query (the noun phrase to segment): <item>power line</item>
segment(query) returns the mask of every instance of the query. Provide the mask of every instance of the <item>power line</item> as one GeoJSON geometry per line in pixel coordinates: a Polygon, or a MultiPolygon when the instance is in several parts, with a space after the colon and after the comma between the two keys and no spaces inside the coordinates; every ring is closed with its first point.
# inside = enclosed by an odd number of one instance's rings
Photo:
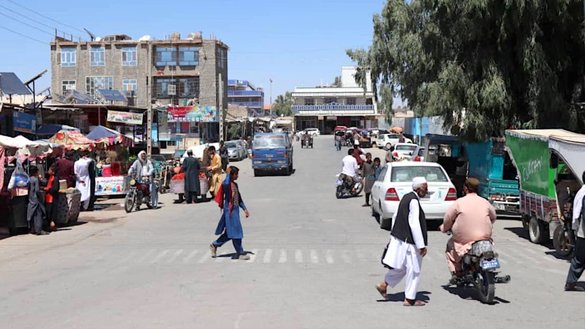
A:
{"type": "Polygon", "coordinates": [[[44,18],[52,21],[63,26],[69,27],[82,33],[84,33],[84,31],[80,29],[70,25],[61,22],[43,14],[39,12],[24,6],[14,1],[10,0],[5,0],[17,6],[36,14],[44,18]]]}
{"type": "Polygon", "coordinates": [[[44,45],[50,44],[48,42],[42,41],[33,37],[27,35],[13,30],[11,29],[0,25],[0,28],[8,31],[21,36],[29,39],[43,44],[44,45]]]}
{"type": "Polygon", "coordinates": [[[56,30],[64,34],[68,34],[72,36],[73,38],[72,34],[62,30],[58,29],[54,26],[52,26],[36,20],[30,17],[20,13],[10,8],[0,4],[0,8],[2,8],[14,14],[27,19],[39,25],[41,25],[51,30],[52,31],[56,30]]]}
{"type": "Polygon", "coordinates": [[[5,13],[0,12],[0,15],[7,17],[10,19],[11,19],[27,26],[49,35],[52,36],[53,36],[53,34],[44,30],[34,26],[25,22],[8,15],[4,14],[5,13]]]}

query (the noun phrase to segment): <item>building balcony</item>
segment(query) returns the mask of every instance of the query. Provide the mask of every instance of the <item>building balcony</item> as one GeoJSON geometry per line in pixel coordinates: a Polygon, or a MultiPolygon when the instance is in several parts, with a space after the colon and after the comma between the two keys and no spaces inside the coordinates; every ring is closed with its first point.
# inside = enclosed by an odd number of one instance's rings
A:
{"type": "Polygon", "coordinates": [[[347,115],[372,115],[376,114],[374,105],[351,105],[339,104],[331,103],[333,104],[309,105],[293,105],[292,110],[295,115],[309,115],[313,116],[322,115],[336,115],[340,116],[347,115]]]}
{"type": "Polygon", "coordinates": [[[235,105],[248,107],[251,108],[262,108],[263,106],[263,102],[259,101],[249,102],[241,102],[229,100],[229,104],[235,105]]]}
{"type": "Polygon", "coordinates": [[[228,97],[235,97],[239,96],[252,97],[261,97],[263,96],[263,92],[262,91],[250,90],[228,90],[228,97]]]}

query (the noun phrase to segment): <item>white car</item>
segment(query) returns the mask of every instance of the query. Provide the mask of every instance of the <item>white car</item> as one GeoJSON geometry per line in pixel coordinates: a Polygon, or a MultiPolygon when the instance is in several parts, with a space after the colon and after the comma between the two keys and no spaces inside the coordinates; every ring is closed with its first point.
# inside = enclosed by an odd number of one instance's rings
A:
{"type": "Polygon", "coordinates": [[[427,220],[442,220],[447,210],[457,198],[457,193],[455,188],[442,166],[436,163],[426,162],[393,162],[385,165],[380,173],[379,177],[372,187],[371,198],[371,202],[372,214],[377,218],[392,218],[398,207],[400,201],[404,195],[412,191],[412,180],[416,177],[425,177],[428,183],[428,195],[421,199],[421,206],[425,214],[427,220]]]}
{"type": "Polygon", "coordinates": [[[398,143],[394,145],[394,150],[392,151],[392,155],[395,161],[411,160],[415,155],[416,150],[417,151],[418,147],[416,144],[408,143],[398,143]]]}
{"type": "Polygon", "coordinates": [[[320,134],[320,130],[317,128],[307,128],[303,131],[306,132],[310,135],[313,136],[319,136],[320,134]]]}
{"type": "MultiPolygon", "coordinates": [[[[387,150],[388,150],[394,145],[399,144],[401,135],[399,134],[392,133],[389,133],[385,134],[380,134],[375,140],[371,140],[373,144],[375,142],[377,147],[379,148],[383,148],[387,150]]],[[[412,140],[408,138],[404,137],[404,142],[407,143],[412,143],[412,140]]]]}

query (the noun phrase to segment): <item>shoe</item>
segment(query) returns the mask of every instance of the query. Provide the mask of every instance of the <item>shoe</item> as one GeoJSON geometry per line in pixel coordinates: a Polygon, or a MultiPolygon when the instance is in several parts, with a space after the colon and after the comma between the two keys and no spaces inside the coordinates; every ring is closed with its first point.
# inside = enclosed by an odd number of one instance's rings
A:
{"type": "Polygon", "coordinates": [[[381,295],[383,299],[387,300],[388,298],[387,292],[387,288],[384,288],[379,285],[376,285],[376,289],[380,295],[381,295]]]}
{"type": "Polygon", "coordinates": [[[405,299],[403,306],[411,307],[412,306],[425,306],[426,304],[426,303],[420,300],[413,300],[405,299]]]}
{"type": "Polygon", "coordinates": [[[362,207],[370,207],[370,204],[363,204],[362,207]]]}
{"type": "Polygon", "coordinates": [[[209,247],[210,249],[211,257],[214,258],[218,257],[217,256],[217,246],[216,246],[212,244],[211,243],[209,247]]]}
{"type": "Polygon", "coordinates": [[[50,233],[46,231],[42,230],[41,232],[36,235],[49,235],[50,233]]]}
{"type": "Polygon", "coordinates": [[[581,292],[585,291],[585,288],[576,284],[577,283],[574,283],[570,284],[566,284],[564,290],[567,291],[576,291],[581,292]]]}
{"type": "Polygon", "coordinates": [[[239,255],[238,259],[241,260],[250,260],[251,258],[250,256],[246,254],[241,254],[243,255],[239,255]]]}

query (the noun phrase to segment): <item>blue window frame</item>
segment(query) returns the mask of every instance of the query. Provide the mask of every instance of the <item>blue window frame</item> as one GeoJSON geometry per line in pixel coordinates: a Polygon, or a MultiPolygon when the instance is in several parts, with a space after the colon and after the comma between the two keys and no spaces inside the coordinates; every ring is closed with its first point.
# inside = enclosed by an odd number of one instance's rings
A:
{"type": "Polygon", "coordinates": [[[90,66],[105,66],[105,50],[103,47],[99,46],[95,47],[96,46],[92,46],[90,50],[90,66]]]}
{"type": "Polygon", "coordinates": [[[69,47],[65,48],[61,48],[61,52],[60,57],[61,67],[72,67],[76,66],[76,53],[77,49],[74,47],[69,47]]]}
{"type": "Polygon", "coordinates": [[[125,92],[126,96],[132,96],[136,94],[137,88],[137,80],[135,79],[124,79],[123,82],[123,86],[122,90],[125,92]]]}
{"type": "Polygon", "coordinates": [[[137,48],[135,47],[124,47],[120,50],[122,50],[122,66],[136,66],[137,64],[137,48]]]}
{"type": "Polygon", "coordinates": [[[178,58],[180,67],[181,66],[197,66],[199,63],[199,49],[196,47],[180,47],[179,46],[178,51],[179,58],[178,58]]]}
{"type": "Polygon", "coordinates": [[[157,47],[156,50],[156,66],[176,66],[177,64],[177,49],[174,47],[157,47]]]}

